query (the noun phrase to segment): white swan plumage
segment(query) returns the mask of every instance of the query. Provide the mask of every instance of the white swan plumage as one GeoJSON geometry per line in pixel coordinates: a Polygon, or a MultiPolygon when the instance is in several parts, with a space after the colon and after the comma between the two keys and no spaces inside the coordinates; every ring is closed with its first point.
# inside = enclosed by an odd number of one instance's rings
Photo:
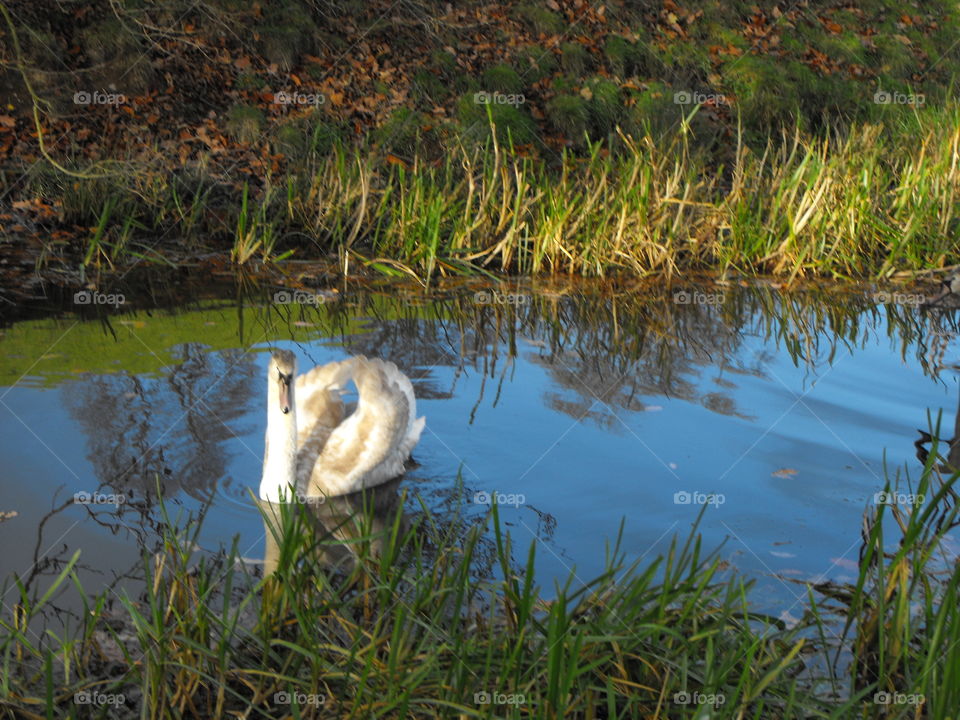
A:
{"type": "Polygon", "coordinates": [[[403,474],[404,465],[425,427],[425,417],[417,418],[414,390],[409,379],[394,363],[358,356],[316,367],[297,377],[295,356],[289,350],[273,351],[268,368],[268,415],[264,462],[259,494],[261,500],[272,502],[290,502],[296,495],[307,499],[343,495],[379,485],[403,474]],[[356,409],[345,420],[342,393],[351,380],[360,393],[356,409]]]}

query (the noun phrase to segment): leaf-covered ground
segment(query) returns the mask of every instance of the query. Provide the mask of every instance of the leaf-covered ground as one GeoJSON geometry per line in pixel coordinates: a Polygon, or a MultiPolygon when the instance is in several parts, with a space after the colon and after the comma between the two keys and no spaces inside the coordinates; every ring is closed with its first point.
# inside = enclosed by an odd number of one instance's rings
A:
{"type": "MultiPolygon", "coordinates": [[[[818,133],[854,121],[896,121],[899,113],[921,111],[945,100],[960,56],[958,10],[949,2],[902,3],[885,0],[862,2],[616,2],[476,3],[287,0],[248,4],[239,0],[110,2],[3,1],[0,48],[0,235],[5,263],[21,282],[53,259],[100,260],[88,247],[122,220],[122,207],[149,193],[138,185],[108,209],[102,201],[118,177],[182,179],[174,210],[198,191],[198,174],[217,180],[204,188],[202,215],[223,227],[221,242],[232,242],[242,188],[246,182],[254,199],[267,182],[308,173],[337,143],[371,145],[387,165],[410,166],[418,158],[430,162],[487,139],[493,127],[501,141],[544,163],[557,164],[562,152],[584,153],[587,140],[615,139],[617,129],[631,136],[672,132],[699,105],[690,127],[693,142],[723,164],[739,135],[757,149],[784,127],[818,133]]],[[[172,228],[165,210],[148,219],[129,212],[114,235],[160,235],[172,228]]],[[[176,263],[182,249],[174,242],[163,245],[162,254],[176,263]]]]}

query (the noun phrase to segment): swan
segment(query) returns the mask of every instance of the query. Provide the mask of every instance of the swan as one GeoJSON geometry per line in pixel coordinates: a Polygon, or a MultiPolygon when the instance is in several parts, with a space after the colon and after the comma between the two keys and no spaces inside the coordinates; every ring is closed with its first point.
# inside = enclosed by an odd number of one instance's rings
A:
{"type": "Polygon", "coordinates": [[[382,484],[403,474],[404,464],[419,439],[425,424],[425,417],[416,418],[415,397],[410,379],[392,363],[358,356],[316,367],[297,377],[295,355],[287,350],[274,350],[268,365],[267,418],[263,472],[259,489],[260,500],[272,503],[290,502],[296,497],[322,500],[326,497],[344,495],[382,484]],[[356,409],[345,419],[341,392],[351,380],[360,393],[356,409]]]}

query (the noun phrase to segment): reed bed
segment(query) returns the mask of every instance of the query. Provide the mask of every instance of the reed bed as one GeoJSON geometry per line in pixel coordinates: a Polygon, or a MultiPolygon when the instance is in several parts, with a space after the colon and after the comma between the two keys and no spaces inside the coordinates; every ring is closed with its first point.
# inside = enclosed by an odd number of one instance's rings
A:
{"type": "Polygon", "coordinates": [[[813,136],[795,129],[758,147],[733,137],[721,158],[699,146],[687,122],[667,135],[631,137],[619,132],[607,142],[587,143],[583,152],[518,149],[491,134],[485,145],[453,145],[438,159],[401,159],[370,146],[308,149],[288,161],[283,174],[262,179],[255,185],[227,183],[201,164],[170,177],[122,171],[107,179],[60,182],[55,174],[40,174],[55,196],[62,194],[66,220],[91,226],[91,236],[81,251],[84,262],[111,265],[132,258],[159,262],[232,244],[233,262],[336,257],[345,273],[362,267],[418,277],[472,273],[565,274],[599,277],[621,274],[677,274],[704,268],[786,276],[816,275],[843,278],[886,277],[897,271],[942,267],[957,262],[958,202],[960,198],[960,106],[916,111],[894,125],[858,125],[813,136]]]}

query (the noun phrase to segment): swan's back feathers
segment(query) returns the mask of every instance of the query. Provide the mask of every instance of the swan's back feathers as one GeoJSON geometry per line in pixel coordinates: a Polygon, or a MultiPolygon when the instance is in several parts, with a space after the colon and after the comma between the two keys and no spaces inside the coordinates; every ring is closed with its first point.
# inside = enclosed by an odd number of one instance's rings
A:
{"type": "Polygon", "coordinates": [[[383,370],[389,381],[407,399],[408,413],[406,430],[398,448],[398,452],[402,457],[402,461],[406,460],[419,440],[420,436],[425,425],[425,417],[416,418],[416,404],[414,390],[410,380],[393,362],[382,362],[383,370]]]}
{"type": "Polygon", "coordinates": [[[351,377],[360,393],[356,411],[322,438],[304,427],[309,441],[298,454],[298,478],[300,486],[310,496],[346,494],[380,484],[403,474],[405,461],[418,440],[426,420],[415,418],[415,398],[410,381],[394,364],[359,356],[343,362],[338,369],[318,374],[315,383],[330,381],[340,388],[351,377]]]}

